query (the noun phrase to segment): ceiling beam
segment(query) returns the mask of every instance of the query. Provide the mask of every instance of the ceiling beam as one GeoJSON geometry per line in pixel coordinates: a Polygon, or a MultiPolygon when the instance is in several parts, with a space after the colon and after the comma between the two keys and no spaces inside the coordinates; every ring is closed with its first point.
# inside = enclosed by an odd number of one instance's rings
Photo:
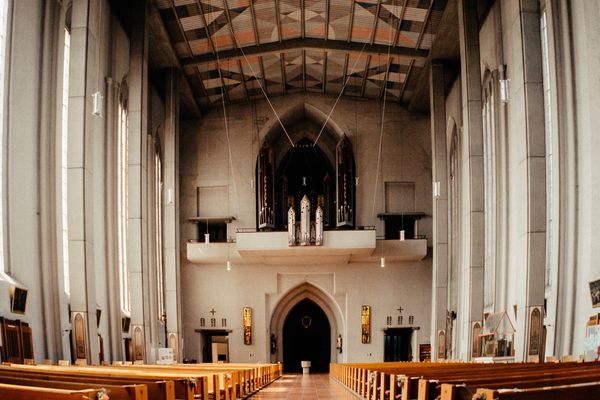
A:
{"type": "Polygon", "coordinates": [[[286,94],[286,87],[287,79],[285,67],[285,53],[280,53],[281,74],[282,78],[282,92],[285,97],[286,94]]]}
{"type": "MultiPolygon", "coordinates": [[[[173,12],[176,17],[180,33],[184,39],[187,46],[186,46],[188,50],[188,54],[193,58],[193,53],[190,45],[184,30],[179,16],[176,8],[173,1],[171,0],[170,5],[173,12]]],[[[201,72],[199,68],[198,69],[199,82],[202,89],[203,93],[206,97],[208,102],[210,103],[207,90],[206,89],[203,82],[200,78],[200,74],[201,72]]]]}
{"type": "Polygon", "coordinates": [[[405,91],[409,80],[410,79],[414,64],[414,60],[411,60],[406,74],[405,79],[401,87],[399,95],[398,102],[401,103],[405,91]]]}
{"type": "MultiPolygon", "coordinates": [[[[200,1],[196,0],[196,4],[200,11],[200,15],[204,25],[205,31],[211,47],[214,53],[215,59],[214,61],[217,62],[217,67],[221,84],[221,91],[224,96],[229,104],[231,103],[229,97],[222,74],[220,63],[221,60],[216,46],[212,39],[211,32],[210,32],[202,5],[200,1]]],[[[186,36],[186,41],[190,50],[190,54],[192,51],[186,36]]],[[[177,16],[179,24],[181,24],[180,16],[177,16]]],[[[196,65],[196,66],[200,74],[200,66],[196,65]]]]}
{"type": "Polygon", "coordinates": [[[246,97],[246,100],[249,101],[250,99],[245,76],[240,59],[238,59],[237,62],[240,73],[243,86],[246,97]]]}
{"type": "Polygon", "coordinates": [[[301,0],[301,22],[300,20],[301,26],[301,38],[304,39],[305,37],[305,0],[301,0]]]}
{"type": "Polygon", "coordinates": [[[346,82],[348,78],[348,73],[349,57],[349,53],[346,53],[345,58],[343,70],[343,76],[342,83],[341,94],[343,95],[345,91],[345,88],[346,82]]]}
{"type": "Polygon", "coordinates": [[[302,78],[303,90],[306,91],[306,52],[303,48],[302,53],[302,78]]]}
{"type": "Polygon", "coordinates": [[[258,56],[259,64],[262,78],[263,82],[263,89],[265,94],[268,94],[268,90],[267,81],[265,73],[264,65],[262,56],[258,56]]]}
{"type": "Polygon", "coordinates": [[[402,24],[407,6],[408,0],[404,0],[400,14],[397,28],[395,36],[393,43],[394,43],[394,46],[397,46],[399,40],[402,24]]]}
{"type": "Polygon", "coordinates": [[[381,0],[377,0],[377,6],[372,31],[371,33],[370,44],[373,45],[375,38],[380,12],[381,4],[381,0]]]}
{"type": "Polygon", "coordinates": [[[361,90],[360,97],[364,97],[365,90],[368,77],[369,69],[371,61],[372,56],[370,54],[367,58],[367,60],[365,66],[365,73],[361,87],[361,90]]]}
{"type": "Polygon", "coordinates": [[[326,93],[327,73],[327,66],[328,52],[324,50],[323,55],[323,64],[322,83],[322,93],[324,94],[326,93]]]}
{"type": "Polygon", "coordinates": [[[249,3],[251,12],[253,28],[255,38],[256,46],[260,46],[260,42],[257,24],[257,21],[254,7],[253,2],[254,4],[254,0],[250,0],[249,3]]]}
{"type": "MultiPolygon", "coordinates": [[[[161,55],[165,57],[168,61],[157,67],[161,69],[164,68],[172,67],[182,71],[181,64],[173,47],[161,17],[157,9],[152,5],[149,17],[151,29],[158,38],[159,36],[161,45],[154,49],[161,52],[161,55]]],[[[202,113],[198,101],[195,97],[188,76],[184,73],[180,73],[182,85],[181,89],[182,99],[182,107],[192,116],[199,117],[202,113]]]]}
{"type": "Polygon", "coordinates": [[[347,39],[347,42],[350,43],[352,38],[352,33],[354,17],[355,9],[356,5],[354,0],[351,0],[352,5],[351,6],[349,22],[349,27],[347,39]]]}
{"type": "Polygon", "coordinates": [[[382,99],[387,88],[387,82],[389,78],[389,70],[391,65],[392,59],[391,55],[388,59],[384,77],[383,83],[380,91],[379,98],[382,99]]]}
{"type": "Polygon", "coordinates": [[[227,22],[231,36],[232,42],[234,48],[239,48],[232,23],[232,22],[229,9],[227,2],[227,0],[223,0],[223,6],[225,11],[225,15],[227,20],[227,22]]]}
{"type": "MultiPolygon", "coordinates": [[[[250,46],[244,47],[244,52],[246,56],[255,55],[264,55],[274,53],[280,53],[289,50],[295,50],[299,49],[306,50],[329,51],[355,52],[357,53],[362,52],[367,55],[387,54],[389,45],[372,44],[373,45],[335,40],[327,40],[307,38],[305,39],[295,39],[285,40],[280,43],[270,43],[259,46],[250,46]]],[[[394,55],[401,58],[403,57],[407,58],[426,59],[428,55],[428,51],[424,50],[399,47],[394,50],[394,55]]],[[[198,65],[216,61],[216,54],[204,54],[181,59],[183,66],[198,65]]],[[[243,58],[242,52],[237,49],[231,49],[218,52],[221,60],[243,58]]]]}
{"type": "Polygon", "coordinates": [[[426,27],[429,21],[432,8],[435,0],[430,0],[430,3],[424,19],[424,22],[418,37],[416,44],[415,49],[419,49],[426,27]]]}
{"type": "Polygon", "coordinates": [[[275,12],[276,16],[275,16],[277,27],[279,42],[282,42],[283,38],[282,37],[282,33],[280,16],[280,12],[279,1],[275,1],[275,12]]]}
{"type": "Polygon", "coordinates": [[[324,40],[328,40],[329,27],[330,15],[330,0],[326,0],[325,11],[326,14],[324,32],[324,40]]]}

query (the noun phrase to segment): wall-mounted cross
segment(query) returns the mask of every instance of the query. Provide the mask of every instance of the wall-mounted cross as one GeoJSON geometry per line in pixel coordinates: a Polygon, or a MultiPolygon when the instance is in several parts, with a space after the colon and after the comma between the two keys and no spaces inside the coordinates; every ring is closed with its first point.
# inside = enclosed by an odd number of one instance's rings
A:
{"type": "Polygon", "coordinates": [[[210,314],[214,316],[216,312],[214,309],[215,308],[212,309],[208,312],[212,313],[210,314]]]}
{"type": "Polygon", "coordinates": [[[397,310],[397,311],[401,314],[404,309],[400,306],[397,310]]]}

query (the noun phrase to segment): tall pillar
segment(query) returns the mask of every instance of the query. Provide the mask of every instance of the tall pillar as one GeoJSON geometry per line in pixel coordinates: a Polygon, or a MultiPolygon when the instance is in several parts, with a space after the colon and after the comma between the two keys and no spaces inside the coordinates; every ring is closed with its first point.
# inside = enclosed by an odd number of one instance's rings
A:
{"type": "Polygon", "coordinates": [[[60,301],[59,270],[62,266],[57,260],[58,233],[56,208],[58,200],[56,190],[57,185],[56,152],[57,127],[56,114],[56,98],[55,93],[59,92],[56,80],[58,60],[57,54],[62,53],[58,51],[60,18],[60,4],[56,2],[46,2],[44,7],[43,26],[43,47],[41,71],[41,90],[39,98],[40,105],[39,132],[40,149],[39,166],[39,183],[40,193],[39,197],[40,225],[38,232],[41,250],[40,275],[42,281],[40,294],[43,299],[44,315],[43,335],[45,342],[43,358],[56,359],[62,356],[61,329],[59,307],[60,301]]]}
{"type": "Polygon", "coordinates": [[[461,82],[463,127],[462,154],[464,185],[461,207],[463,211],[462,228],[462,247],[464,256],[462,266],[462,303],[458,318],[466,334],[461,335],[464,339],[459,347],[461,355],[470,360],[472,339],[471,324],[475,321],[479,321],[483,318],[484,258],[484,212],[483,137],[480,58],[479,43],[479,27],[476,0],[459,0],[458,5],[459,34],[461,65],[461,82]]]}
{"type": "Polygon", "coordinates": [[[179,112],[179,71],[172,69],[167,74],[166,80],[164,149],[163,158],[164,181],[163,198],[163,249],[164,271],[164,294],[167,329],[167,345],[174,349],[177,361],[181,361],[181,311],[179,307],[180,301],[180,248],[178,222],[179,218],[179,112]]]}
{"type": "Polygon", "coordinates": [[[447,162],[446,127],[444,69],[442,64],[432,64],[430,71],[430,104],[431,126],[432,162],[432,179],[434,187],[439,188],[439,193],[434,190],[433,205],[433,257],[432,300],[432,326],[431,330],[432,360],[436,360],[438,356],[438,331],[446,328],[446,314],[448,307],[447,297],[448,293],[448,202],[447,189],[448,185],[447,162]]]}
{"type": "Polygon", "coordinates": [[[111,360],[124,360],[123,349],[121,319],[120,288],[115,282],[119,282],[119,267],[117,243],[118,239],[118,206],[117,191],[110,189],[118,185],[118,140],[119,124],[117,111],[118,107],[120,85],[111,78],[106,78],[105,100],[106,120],[106,230],[106,273],[107,283],[106,287],[108,307],[108,312],[104,313],[108,321],[109,340],[108,347],[111,360]]]}
{"type": "MultiPolygon", "coordinates": [[[[522,69],[522,79],[515,78],[515,82],[523,83],[521,88],[517,83],[511,90],[511,94],[522,93],[523,98],[514,103],[523,106],[524,123],[522,130],[526,137],[526,147],[524,157],[520,162],[526,166],[527,197],[526,244],[526,253],[524,277],[524,285],[519,286],[517,318],[519,325],[517,330],[515,347],[517,360],[528,360],[531,341],[529,339],[531,307],[544,305],[545,292],[546,234],[546,174],[543,83],[541,43],[539,21],[540,15],[539,2],[534,0],[521,0],[519,6],[520,32],[520,43],[514,45],[521,47],[523,64],[522,69]]],[[[538,356],[537,350],[533,349],[532,354],[538,356]]]]}
{"type": "Polygon", "coordinates": [[[147,166],[148,56],[148,12],[146,2],[142,0],[135,0],[131,6],[131,14],[136,16],[132,19],[130,49],[128,119],[128,187],[127,191],[128,201],[127,232],[127,259],[131,307],[131,329],[135,361],[149,361],[154,357],[150,352],[150,342],[149,291],[148,235],[147,166]]]}
{"type": "Polygon", "coordinates": [[[69,96],[68,147],[68,201],[70,300],[75,357],[93,363],[98,363],[98,347],[96,320],[96,290],[94,258],[93,229],[94,211],[93,194],[93,137],[95,133],[95,122],[92,113],[92,93],[96,91],[96,87],[87,83],[93,82],[98,72],[97,48],[98,42],[96,33],[90,24],[98,20],[99,0],[74,0],[72,12],[69,96]]]}

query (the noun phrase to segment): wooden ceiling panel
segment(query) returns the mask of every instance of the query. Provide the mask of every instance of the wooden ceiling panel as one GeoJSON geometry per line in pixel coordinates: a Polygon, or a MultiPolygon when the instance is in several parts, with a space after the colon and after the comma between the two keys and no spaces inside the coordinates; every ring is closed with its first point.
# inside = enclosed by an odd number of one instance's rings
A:
{"type": "Polygon", "coordinates": [[[346,83],[343,95],[379,99],[385,94],[389,98],[408,102],[417,90],[416,85],[425,68],[428,52],[434,41],[448,2],[453,0],[153,0],[175,53],[179,60],[195,96],[203,106],[214,105],[224,99],[228,102],[241,102],[264,97],[263,90],[269,95],[283,95],[299,91],[320,92],[338,96],[346,83]]]}

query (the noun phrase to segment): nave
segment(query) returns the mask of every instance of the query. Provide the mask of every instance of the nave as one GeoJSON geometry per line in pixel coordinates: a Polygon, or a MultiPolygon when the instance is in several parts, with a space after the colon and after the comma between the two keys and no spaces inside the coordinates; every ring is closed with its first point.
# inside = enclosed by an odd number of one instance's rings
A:
{"type": "Polygon", "coordinates": [[[305,399],[318,400],[324,400],[328,399],[335,400],[350,400],[358,398],[337,382],[328,374],[321,373],[319,374],[285,374],[279,379],[263,389],[251,397],[252,400],[301,400],[305,399]]]}

